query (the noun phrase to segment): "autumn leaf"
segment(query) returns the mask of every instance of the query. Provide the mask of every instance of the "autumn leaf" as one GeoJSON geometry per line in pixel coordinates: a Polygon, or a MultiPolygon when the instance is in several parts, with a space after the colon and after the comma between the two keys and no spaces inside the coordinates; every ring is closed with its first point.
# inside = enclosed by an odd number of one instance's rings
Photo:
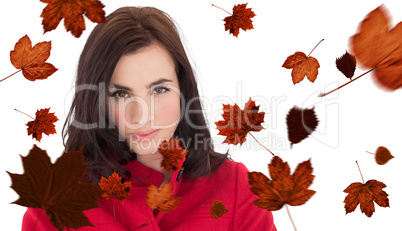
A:
{"type": "Polygon", "coordinates": [[[169,182],[162,185],[159,190],[155,185],[151,184],[148,188],[146,202],[150,207],[154,209],[158,209],[160,212],[167,213],[175,209],[180,202],[181,198],[176,196],[172,197],[172,192],[173,192],[171,183],[169,182]]]}
{"type": "Polygon", "coordinates": [[[312,82],[316,80],[318,73],[318,69],[320,66],[318,60],[311,56],[307,57],[303,52],[295,52],[295,54],[288,56],[284,63],[283,63],[282,67],[289,69],[293,69],[291,73],[293,83],[295,84],[298,83],[303,80],[305,76],[312,82]]]}
{"type": "Polygon", "coordinates": [[[304,109],[294,106],[288,113],[286,119],[288,130],[288,138],[291,144],[291,148],[295,144],[300,142],[309,136],[315,130],[318,125],[319,120],[317,118],[314,107],[310,109],[304,109]]]}
{"type": "Polygon", "coordinates": [[[182,167],[180,163],[179,164],[179,160],[184,159],[188,151],[182,148],[179,140],[172,139],[168,140],[170,141],[163,140],[159,146],[158,151],[163,157],[163,159],[160,164],[166,171],[170,172],[174,170],[182,169],[182,167]]]}
{"type": "Polygon", "coordinates": [[[316,192],[307,188],[312,184],[315,176],[311,174],[313,170],[310,159],[298,164],[294,173],[290,175],[290,166],[278,156],[274,156],[271,162],[268,166],[269,172],[271,179],[270,179],[260,172],[248,172],[249,183],[251,187],[250,190],[260,198],[252,202],[258,207],[266,209],[270,211],[275,211],[281,209],[286,204],[293,206],[297,206],[302,205],[308,201],[316,192]]]}
{"type": "Polygon", "coordinates": [[[350,41],[351,51],[355,56],[358,63],[367,68],[373,68],[374,73],[373,76],[377,83],[386,90],[392,91],[402,87],[402,22],[399,22],[395,27],[391,29],[391,22],[389,14],[383,5],[381,5],[366,15],[365,19],[360,24],[355,35],[351,36],[350,41]]]}
{"type": "MultiPolygon", "coordinates": [[[[225,31],[229,30],[229,33],[236,37],[238,37],[239,32],[241,27],[244,31],[251,29],[254,29],[251,18],[252,18],[257,15],[252,11],[252,8],[246,8],[248,3],[245,4],[239,4],[234,6],[233,9],[233,14],[230,16],[224,18],[223,21],[225,21],[225,31]]],[[[223,10],[223,9],[212,4],[214,6],[218,8],[223,10]]],[[[225,10],[224,11],[226,12],[230,14],[230,13],[225,10]]]]}
{"type": "MultiPolygon", "coordinates": [[[[374,155],[375,155],[375,160],[377,164],[382,165],[386,164],[386,163],[394,157],[386,147],[381,146],[379,147],[378,147],[374,155]]],[[[368,153],[373,154],[373,153],[368,152],[368,153]]]]}
{"type": "Polygon", "coordinates": [[[95,23],[106,23],[105,12],[103,11],[104,5],[98,0],[41,0],[41,2],[48,4],[43,10],[40,16],[43,18],[42,23],[44,29],[44,33],[56,29],[62,19],[64,18],[64,23],[66,30],[71,32],[76,38],[79,38],[85,29],[85,21],[83,15],[88,16],[86,17],[95,23]]]}
{"type": "Polygon", "coordinates": [[[353,55],[349,54],[346,50],[345,54],[340,57],[336,59],[336,66],[340,72],[341,71],[347,78],[351,79],[353,77],[356,67],[356,59],[353,55]]]}
{"type": "Polygon", "coordinates": [[[40,142],[42,137],[42,133],[44,133],[49,136],[51,134],[55,134],[56,132],[55,126],[56,125],[52,124],[59,120],[58,119],[54,114],[55,113],[49,113],[50,108],[45,109],[37,110],[36,115],[35,113],[36,117],[33,121],[28,122],[26,125],[28,126],[27,131],[28,129],[28,135],[32,134],[32,138],[34,138],[38,141],[40,142]]]}
{"type": "Polygon", "coordinates": [[[226,207],[222,202],[218,200],[214,200],[210,208],[210,213],[213,218],[217,219],[223,216],[223,215],[229,211],[226,207]]]}
{"type": "Polygon", "coordinates": [[[81,182],[88,166],[84,162],[84,157],[81,150],[64,153],[52,164],[50,158],[45,151],[34,145],[26,157],[21,156],[23,165],[25,171],[23,175],[6,172],[10,175],[12,182],[12,187],[20,197],[14,203],[25,207],[40,208],[45,212],[54,226],[59,230],[63,230],[64,226],[71,228],[77,229],[84,226],[93,226],[89,221],[82,211],[88,210],[94,208],[99,207],[97,202],[101,195],[101,190],[93,183],[87,183],[81,182]]]}
{"type": "Polygon", "coordinates": [[[115,171],[112,175],[107,178],[106,178],[102,176],[101,180],[99,184],[100,187],[103,191],[102,197],[107,200],[114,198],[121,202],[129,197],[130,195],[129,190],[130,192],[131,182],[127,182],[123,183],[121,182],[121,178],[115,171]]]}
{"type": "Polygon", "coordinates": [[[365,184],[358,182],[352,183],[343,191],[348,194],[344,200],[345,206],[346,214],[352,212],[356,209],[357,205],[360,204],[360,208],[362,212],[366,214],[366,216],[371,217],[374,211],[375,211],[374,202],[378,204],[379,206],[384,207],[389,207],[388,195],[385,191],[381,190],[387,186],[383,183],[376,180],[369,180],[365,184]]]}
{"type": "Polygon", "coordinates": [[[244,110],[241,110],[235,102],[234,106],[227,104],[223,104],[223,112],[222,116],[224,120],[222,121],[215,122],[216,126],[219,131],[218,135],[227,136],[223,143],[227,143],[237,145],[238,143],[243,144],[246,140],[247,134],[251,131],[259,131],[263,128],[261,124],[264,120],[265,112],[258,112],[260,106],[256,106],[254,101],[250,99],[245,105],[244,110]]]}
{"type": "MultiPolygon", "coordinates": [[[[31,81],[34,81],[40,79],[46,79],[56,71],[59,70],[51,64],[44,62],[49,58],[51,49],[51,42],[44,42],[38,43],[32,48],[32,43],[29,37],[25,34],[15,45],[14,50],[10,51],[10,60],[13,66],[18,69],[22,70],[22,73],[25,78],[31,81]]],[[[1,80],[2,81],[9,77],[11,77],[13,74],[1,80]]]]}

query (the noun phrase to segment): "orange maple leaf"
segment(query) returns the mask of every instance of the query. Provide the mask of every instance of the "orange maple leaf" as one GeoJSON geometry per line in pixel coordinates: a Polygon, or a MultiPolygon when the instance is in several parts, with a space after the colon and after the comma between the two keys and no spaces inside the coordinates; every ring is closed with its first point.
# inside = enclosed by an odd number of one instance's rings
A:
{"type": "Polygon", "coordinates": [[[49,113],[50,108],[45,109],[37,110],[35,120],[31,121],[26,124],[28,126],[27,130],[28,132],[28,136],[32,134],[32,138],[35,138],[39,143],[42,137],[42,133],[44,133],[49,136],[51,134],[55,134],[56,132],[55,126],[56,125],[52,124],[59,120],[58,119],[54,114],[55,113],[49,113]]]}
{"type": "MultiPolygon", "coordinates": [[[[250,29],[254,29],[251,18],[252,18],[257,15],[252,11],[252,8],[246,8],[248,3],[245,4],[239,4],[234,6],[233,8],[233,12],[232,16],[230,16],[226,17],[222,20],[225,21],[225,31],[229,30],[230,31],[228,32],[234,36],[238,37],[239,31],[240,28],[244,30],[245,31],[250,29]]],[[[225,11],[226,12],[230,14],[230,13],[223,9],[212,4],[214,6],[225,11]]]]}
{"type": "Polygon", "coordinates": [[[182,148],[179,140],[176,140],[172,138],[169,141],[163,140],[159,146],[158,151],[163,157],[163,159],[160,164],[166,171],[170,172],[173,170],[183,169],[180,163],[179,162],[180,159],[184,159],[188,151],[182,148]]]}
{"type": "Polygon", "coordinates": [[[310,159],[299,164],[293,174],[294,175],[290,175],[290,170],[289,165],[278,156],[274,156],[271,162],[268,166],[271,179],[270,179],[260,172],[248,172],[248,177],[252,192],[261,198],[252,202],[257,206],[272,211],[278,210],[286,204],[293,206],[302,205],[312,197],[316,192],[307,188],[312,184],[312,183],[315,176],[311,174],[313,169],[311,165],[310,159]]]}
{"type": "Polygon", "coordinates": [[[245,105],[244,110],[241,110],[235,102],[234,106],[227,104],[228,105],[223,104],[223,112],[222,116],[225,120],[216,122],[215,123],[219,131],[218,135],[222,135],[227,136],[223,143],[227,143],[237,145],[238,143],[243,144],[246,140],[246,135],[251,131],[259,131],[264,128],[260,123],[264,122],[264,118],[265,112],[258,112],[260,106],[256,106],[254,101],[250,99],[245,105]]]}
{"type": "Polygon", "coordinates": [[[127,182],[123,183],[121,182],[121,178],[115,171],[112,175],[107,178],[106,178],[102,176],[101,180],[99,184],[100,187],[103,191],[102,197],[107,200],[114,198],[121,202],[125,199],[127,199],[130,195],[129,190],[130,192],[131,182],[127,182]]]}
{"type": "Polygon", "coordinates": [[[388,195],[385,191],[381,190],[387,186],[383,183],[376,180],[369,180],[364,184],[357,182],[351,184],[343,191],[348,194],[344,200],[345,206],[346,214],[352,212],[356,209],[357,205],[360,204],[360,208],[362,212],[366,214],[370,218],[375,210],[374,203],[375,201],[379,206],[384,207],[389,207],[388,195]]]}
{"type": "Polygon", "coordinates": [[[374,68],[374,78],[380,86],[387,90],[392,91],[402,87],[402,22],[399,22],[394,28],[390,30],[391,21],[388,13],[382,5],[369,13],[361,23],[355,35],[351,36],[350,41],[351,49],[357,59],[357,63],[367,68],[374,68]]]}
{"type": "Polygon", "coordinates": [[[21,156],[25,172],[23,175],[6,172],[10,175],[12,182],[11,188],[17,192],[20,198],[13,203],[23,206],[43,209],[54,226],[59,230],[63,230],[64,226],[71,228],[77,229],[84,226],[93,226],[89,221],[82,211],[88,210],[94,208],[99,207],[97,202],[101,195],[101,190],[93,183],[87,183],[81,182],[88,166],[84,162],[84,157],[82,153],[82,149],[63,154],[52,165],[50,158],[45,151],[34,145],[26,157],[21,156]]]}
{"type": "Polygon", "coordinates": [[[106,23],[105,12],[103,11],[104,5],[98,0],[41,0],[41,2],[48,4],[43,10],[40,16],[43,18],[42,23],[44,29],[44,33],[56,29],[62,19],[64,18],[64,23],[66,30],[71,32],[75,37],[79,38],[85,29],[85,21],[83,15],[85,14],[92,22],[99,23],[106,23]]]}
{"type": "Polygon", "coordinates": [[[154,209],[158,209],[160,212],[167,213],[173,210],[177,207],[181,200],[181,198],[176,196],[172,197],[172,191],[173,193],[172,187],[170,182],[169,182],[162,185],[158,191],[158,189],[155,185],[151,184],[148,188],[146,202],[150,207],[154,209]]]}
{"type": "Polygon", "coordinates": [[[218,200],[214,200],[210,208],[210,213],[213,218],[217,219],[221,217],[226,213],[229,211],[223,203],[224,202],[222,202],[218,200]]]}
{"type": "Polygon", "coordinates": [[[25,34],[15,45],[14,50],[10,51],[10,60],[13,66],[18,69],[22,70],[22,73],[27,80],[34,81],[40,79],[46,79],[56,71],[59,70],[51,64],[44,62],[49,58],[51,49],[51,42],[44,42],[38,43],[32,48],[32,43],[29,37],[25,34]]]}
{"type": "Polygon", "coordinates": [[[318,73],[318,69],[320,66],[318,60],[311,56],[306,57],[305,53],[301,52],[295,52],[295,54],[288,56],[284,63],[283,63],[282,67],[289,69],[292,69],[291,76],[292,76],[292,80],[294,84],[298,83],[304,79],[306,75],[308,77],[306,78],[312,82],[316,80],[318,73]]]}

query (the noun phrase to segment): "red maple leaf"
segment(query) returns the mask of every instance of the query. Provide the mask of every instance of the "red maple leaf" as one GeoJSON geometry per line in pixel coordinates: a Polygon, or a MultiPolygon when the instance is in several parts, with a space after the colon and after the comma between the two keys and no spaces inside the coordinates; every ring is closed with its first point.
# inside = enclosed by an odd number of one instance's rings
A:
{"type": "Polygon", "coordinates": [[[163,140],[159,146],[158,151],[163,157],[163,159],[160,164],[166,171],[170,172],[173,170],[183,169],[180,163],[179,162],[180,159],[184,159],[188,151],[182,148],[179,140],[172,139],[168,140],[170,141],[163,140]]]}
{"type": "Polygon", "coordinates": [[[121,178],[115,171],[112,175],[107,178],[106,178],[102,176],[101,180],[99,184],[100,187],[103,191],[102,197],[107,200],[114,198],[121,202],[125,199],[127,199],[130,195],[129,190],[130,192],[131,182],[127,182],[121,183],[121,178]]]}
{"type": "MultiPolygon", "coordinates": [[[[237,37],[239,33],[239,29],[241,28],[245,31],[249,29],[254,29],[253,26],[251,18],[257,15],[252,11],[252,8],[246,8],[246,7],[248,3],[245,4],[239,4],[234,6],[233,9],[233,14],[230,16],[224,18],[223,21],[225,21],[225,31],[229,30],[230,34],[237,37]]],[[[223,9],[212,4],[212,6],[214,6],[230,14],[229,12],[223,9]]]]}
{"type": "Polygon", "coordinates": [[[241,110],[235,102],[234,106],[227,104],[228,105],[223,104],[223,112],[222,116],[224,120],[222,121],[215,122],[219,131],[218,135],[223,135],[228,137],[222,142],[237,145],[238,143],[243,144],[246,140],[246,135],[251,131],[260,131],[264,127],[260,123],[264,122],[264,118],[265,112],[258,112],[260,106],[256,106],[254,101],[250,99],[246,104],[244,110],[241,110]]]}
{"type": "Polygon", "coordinates": [[[44,133],[49,136],[51,134],[55,134],[56,132],[55,126],[56,125],[52,124],[59,120],[58,119],[54,114],[55,113],[49,113],[50,108],[45,109],[37,110],[35,120],[31,121],[26,124],[28,126],[27,131],[28,129],[28,135],[32,135],[33,139],[34,137],[39,143],[42,137],[42,133],[44,133]]]}
{"type": "Polygon", "coordinates": [[[42,23],[44,29],[44,33],[56,29],[62,18],[64,18],[64,23],[66,30],[71,32],[75,37],[79,38],[85,28],[84,14],[93,22],[98,23],[102,23],[106,22],[105,13],[103,10],[104,6],[99,0],[39,0],[42,2],[48,4],[43,10],[40,16],[43,18],[42,23]]]}

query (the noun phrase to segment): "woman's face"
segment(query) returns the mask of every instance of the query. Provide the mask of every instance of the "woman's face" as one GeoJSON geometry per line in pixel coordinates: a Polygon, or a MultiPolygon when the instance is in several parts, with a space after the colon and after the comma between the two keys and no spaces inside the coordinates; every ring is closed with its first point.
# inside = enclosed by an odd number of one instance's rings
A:
{"type": "Polygon", "coordinates": [[[120,139],[125,138],[130,149],[138,155],[146,155],[156,153],[160,143],[164,140],[169,140],[175,131],[180,118],[180,92],[178,80],[175,70],[174,62],[167,51],[160,44],[153,44],[153,45],[143,48],[132,54],[123,55],[116,66],[109,85],[109,97],[107,101],[107,105],[109,118],[118,128],[120,139]]]}

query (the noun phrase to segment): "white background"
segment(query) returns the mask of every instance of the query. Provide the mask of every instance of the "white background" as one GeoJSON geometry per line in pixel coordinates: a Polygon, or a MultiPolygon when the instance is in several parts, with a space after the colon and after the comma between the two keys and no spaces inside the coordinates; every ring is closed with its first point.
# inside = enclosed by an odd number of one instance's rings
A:
{"type": "MultiPolygon", "coordinates": [[[[254,30],[241,31],[237,39],[224,30],[223,19],[227,13],[210,5],[215,4],[231,12],[234,5],[247,2],[229,0],[223,1],[153,0],[102,0],[107,15],[122,6],[152,6],[162,9],[173,17],[179,25],[185,37],[185,43],[196,71],[201,94],[204,98],[205,111],[217,151],[224,153],[230,147],[233,159],[244,163],[250,171],[259,171],[268,176],[267,165],[273,157],[250,136],[242,146],[222,145],[223,137],[218,135],[214,122],[222,119],[222,103],[238,104],[242,109],[250,96],[265,113],[264,131],[252,133],[276,154],[288,162],[293,172],[298,163],[311,158],[316,177],[311,187],[316,193],[305,205],[289,208],[299,231],[344,230],[402,230],[400,219],[402,213],[401,148],[402,113],[400,109],[402,91],[386,92],[374,84],[371,74],[363,77],[328,97],[318,98],[318,93],[330,90],[348,81],[335,67],[335,59],[348,50],[348,40],[367,13],[381,5],[384,1],[353,1],[349,0],[327,1],[264,1],[248,0],[248,7],[252,7],[256,15],[253,19],[254,30]],[[384,190],[389,194],[390,208],[375,207],[376,211],[370,219],[361,213],[359,207],[352,213],[345,215],[343,190],[353,182],[362,182],[356,164],[357,159],[365,180],[374,179],[384,182],[387,186],[384,190]],[[290,148],[287,138],[286,113],[295,105],[302,107],[315,107],[320,123],[311,137],[290,148]],[[299,50],[307,54],[321,39],[325,39],[312,54],[320,63],[318,78],[313,84],[306,79],[295,86],[291,80],[290,70],[281,67],[287,56],[299,50]],[[374,152],[378,146],[386,146],[395,157],[385,166],[375,164],[374,157],[364,151],[374,152]]],[[[40,15],[46,4],[29,0],[4,1],[0,9],[1,36],[0,51],[0,79],[16,71],[9,59],[9,53],[20,38],[26,34],[31,38],[33,44],[44,41],[53,41],[49,61],[59,70],[47,79],[31,82],[25,79],[21,72],[0,83],[1,107],[0,130],[0,190],[1,230],[20,230],[22,218],[26,208],[11,203],[19,197],[10,187],[11,181],[6,171],[23,174],[20,155],[26,156],[34,144],[47,151],[54,162],[63,152],[61,129],[71,103],[75,73],[79,55],[90,32],[96,25],[85,18],[87,28],[79,39],[66,32],[62,21],[56,30],[43,34],[40,15]],[[60,120],[56,124],[57,134],[43,137],[40,143],[27,136],[26,124],[31,118],[13,110],[17,109],[34,116],[37,109],[50,108],[60,120]]],[[[273,212],[276,226],[280,231],[293,230],[285,208],[273,212]]],[[[385,6],[392,16],[393,25],[402,20],[401,0],[385,1],[385,6]]],[[[358,67],[355,76],[367,71],[358,67]]]]}

